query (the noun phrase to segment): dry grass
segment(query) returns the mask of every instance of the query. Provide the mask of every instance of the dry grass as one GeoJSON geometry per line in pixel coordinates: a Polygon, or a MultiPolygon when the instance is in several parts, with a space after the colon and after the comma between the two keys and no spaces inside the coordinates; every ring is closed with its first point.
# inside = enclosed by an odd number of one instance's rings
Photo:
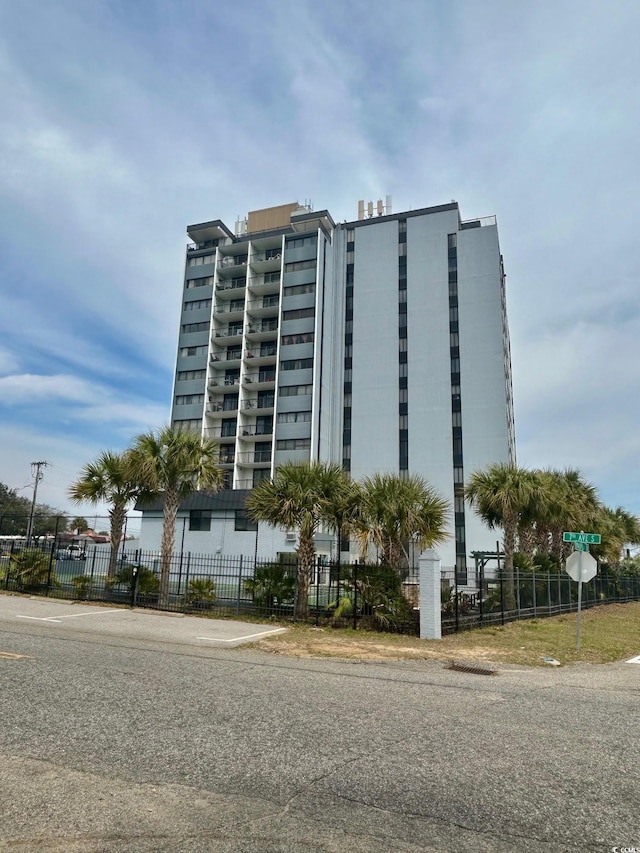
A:
{"type": "Polygon", "coordinates": [[[576,651],[576,614],[572,613],[550,618],[527,620],[448,635],[439,641],[427,641],[412,637],[366,631],[298,626],[290,627],[287,633],[264,639],[253,646],[266,652],[299,657],[330,657],[371,660],[397,659],[412,660],[431,659],[447,661],[453,658],[530,665],[544,665],[543,657],[551,657],[565,664],[581,661],[598,664],[623,660],[640,654],[640,601],[624,604],[608,604],[582,612],[581,651],[576,651]]]}

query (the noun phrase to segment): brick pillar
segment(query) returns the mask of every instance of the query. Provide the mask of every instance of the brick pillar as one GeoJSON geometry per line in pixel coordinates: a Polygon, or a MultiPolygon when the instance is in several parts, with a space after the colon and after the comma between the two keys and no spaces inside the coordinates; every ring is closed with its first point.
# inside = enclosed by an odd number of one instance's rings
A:
{"type": "Polygon", "coordinates": [[[421,554],[419,560],[419,587],[420,609],[420,639],[441,639],[441,563],[439,555],[432,549],[428,549],[421,554]]]}

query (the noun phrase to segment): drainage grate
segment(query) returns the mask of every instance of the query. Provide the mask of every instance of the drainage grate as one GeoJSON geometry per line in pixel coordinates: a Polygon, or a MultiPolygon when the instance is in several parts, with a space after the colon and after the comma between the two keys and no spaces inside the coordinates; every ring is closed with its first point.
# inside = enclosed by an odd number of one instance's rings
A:
{"type": "Polygon", "coordinates": [[[447,669],[465,673],[481,675],[497,675],[497,670],[472,662],[460,661],[452,661],[447,669]]]}

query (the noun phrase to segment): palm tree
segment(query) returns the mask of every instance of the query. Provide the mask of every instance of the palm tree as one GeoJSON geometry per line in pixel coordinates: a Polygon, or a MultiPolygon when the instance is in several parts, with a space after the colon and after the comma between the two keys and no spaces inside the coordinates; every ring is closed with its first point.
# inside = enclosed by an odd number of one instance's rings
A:
{"type": "Polygon", "coordinates": [[[146,495],[151,499],[164,495],[159,604],[164,607],[168,604],[170,568],[175,538],[175,522],[181,501],[189,494],[197,490],[213,492],[222,487],[225,473],[218,466],[218,449],[216,444],[194,432],[177,430],[168,426],[140,435],[134,440],[131,450],[131,464],[135,479],[145,490],[146,495]]]}
{"type": "Polygon", "coordinates": [[[127,507],[142,494],[141,486],[134,478],[131,469],[131,458],[129,452],[119,453],[104,451],[96,460],[85,465],[78,479],[70,486],[68,493],[72,502],[78,504],[87,502],[93,504],[106,503],[110,504],[109,514],[110,522],[110,555],[108,571],[108,578],[114,578],[116,573],[117,551],[121,543],[127,507]]]}
{"type": "Polygon", "coordinates": [[[530,512],[540,492],[539,480],[532,471],[507,463],[496,463],[483,470],[475,472],[471,477],[465,489],[465,496],[468,502],[489,528],[501,527],[503,531],[503,544],[505,556],[506,598],[508,608],[515,607],[513,560],[516,544],[518,528],[524,515],[530,512]]]}
{"type": "Polygon", "coordinates": [[[614,509],[602,506],[594,517],[592,525],[592,532],[600,533],[602,538],[601,545],[592,547],[593,555],[613,565],[619,564],[623,556],[624,546],[640,543],[640,522],[637,517],[629,513],[621,507],[614,509]]]}
{"type": "Polygon", "coordinates": [[[323,521],[330,521],[333,506],[350,487],[350,482],[346,474],[340,466],[320,462],[304,463],[287,462],[278,468],[273,479],[263,481],[252,491],[247,500],[247,509],[254,520],[267,522],[271,525],[299,529],[298,560],[296,582],[297,592],[295,601],[294,614],[296,619],[305,620],[309,614],[309,590],[312,568],[315,554],[314,535],[323,521]]]}
{"type": "Polygon", "coordinates": [[[446,525],[450,515],[450,505],[438,493],[419,476],[411,476],[405,479],[393,474],[377,474],[363,480],[361,484],[360,508],[355,524],[361,549],[364,554],[371,543],[378,551],[382,562],[399,570],[403,566],[409,565],[408,543],[416,543],[421,551],[447,539],[446,525]]]}

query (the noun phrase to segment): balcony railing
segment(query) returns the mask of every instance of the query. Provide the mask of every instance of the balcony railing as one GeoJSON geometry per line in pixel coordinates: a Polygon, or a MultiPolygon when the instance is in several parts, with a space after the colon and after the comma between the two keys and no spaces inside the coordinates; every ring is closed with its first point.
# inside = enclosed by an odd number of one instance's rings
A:
{"type": "Polygon", "coordinates": [[[243,378],[245,382],[250,383],[254,382],[257,383],[270,383],[275,382],[275,374],[259,373],[254,374],[245,374],[243,378]]]}
{"type": "Polygon", "coordinates": [[[207,403],[206,408],[206,413],[215,413],[236,412],[238,409],[238,405],[237,401],[228,400],[224,401],[215,401],[207,403]]]}
{"type": "Polygon", "coordinates": [[[242,358],[242,354],[241,350],[236,351],[220,353],[211,353],[210,359],[212,363],[215,362],[231,361],[238,360],[242,358]]]}
{"type": "Polygon", "coordinates": [[[228,290],[244,288],[246,284],[246,279],[231,279],[229,280],[219,280],[216,285],[216,289],[219,291],[226,291],[228,290]]]}
{"type": "Polygon", "coordinates": [[[263,399],[243,400],[241,408],[244,409],[257,409],[272,408],[274,405],[275,399],[276,398],[272,397],[268,399],[263,399]]]}
{"type": "Polygon", "coordinates": [[[248,255],[242,255],[240,256],[223,256],[218,260],[218,269],[228,269],[235,266],[242,266],[248,263],[248,255]]]}
{"type": "Polygon", "coordinates": [[[246,328],[247,334],[254,333],[254,334],[273,331],[277,331],[278,327],[278,323],[277,318],[260,323],[249,323],[246,328]]]}
{"type": "Polygon", "coordinates": [[[211,378],[208,383],[209,386],[216,387],[225,387],[236,386],[240,385],[240,376],[235,376],[233,377],[229,377],[211,378]]]}
{"type": "Polygon", "coordinates": [[[277,260],[281,258],[281,249],[274,249],[256,253],[252,254],[252,263],[259,262],[274,260],[277,260]]]}
{"type": "Polygon", "coordinates": [[[244,301],[233,301],[220,303],[215,305],[214,312],[215,314],[236,313],[244,313],[244,301]]]}
{"type": "Polygon", "coordinates": [[[241,326],[239,327],[231,327],[224,329],[216,329],[214,332],[214,337],[219,338],[232,337],[236,337],[242,335],[243,331],[241,326]]]}
{"type": "Polygon", "coordinates": [[[265,451],[240,452],[237,456],[239,463],[247,464],[264,463],[271,463],[271,451],[263,450],[265,451]]]}
{"type": "Polygon", "coordinates": [[[269,436],[273,435],[273,426],[264,426],[249,425],[241,427],[239,433],[241,437],[264,436],[269,436]]]}
{"type": "Polygon", "coordinates": [[[279,295],[275,294],[270,296],[266,296],[261,299],[251,300],[247,303],[247,308],[257,309],[266,308],[274,308],[279,306],[279,295]]]}

